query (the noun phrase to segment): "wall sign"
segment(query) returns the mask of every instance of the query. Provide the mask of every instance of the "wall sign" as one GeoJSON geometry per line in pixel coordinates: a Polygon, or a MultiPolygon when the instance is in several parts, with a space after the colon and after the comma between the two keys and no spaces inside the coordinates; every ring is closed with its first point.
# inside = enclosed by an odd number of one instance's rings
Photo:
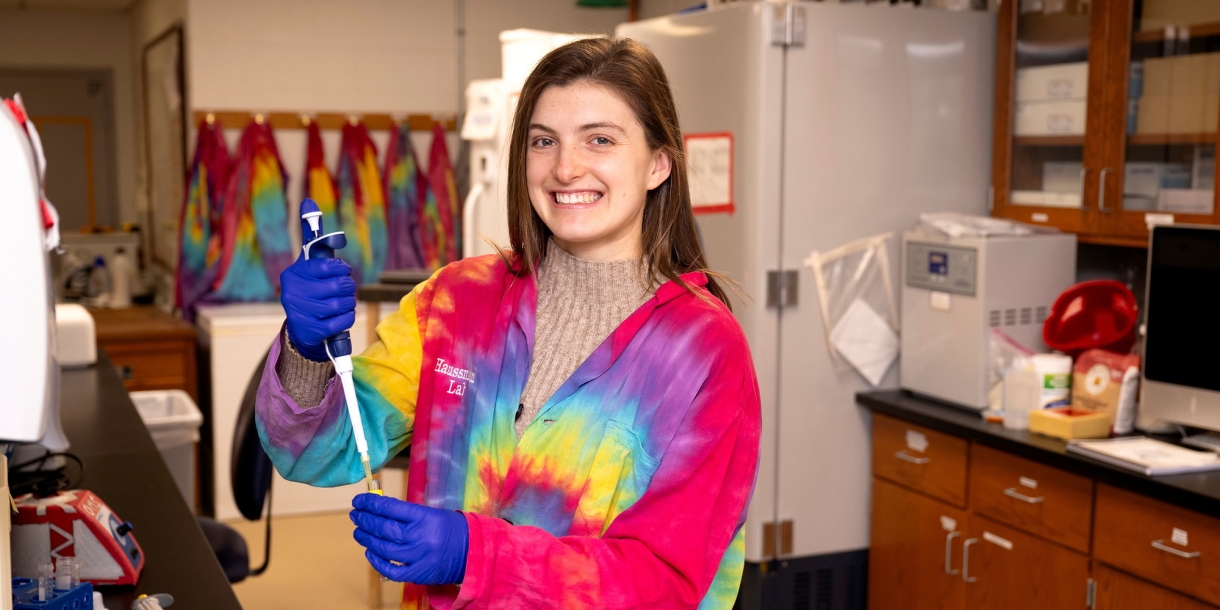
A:
{"type": "Polygon", "coordinates": [[[692,207],[695,214],[723,213],[732,214],[735,209],[733,199],[733,135],[728,132],[714,133],[688,134],[684,136],[684,142],[692,207]]]}

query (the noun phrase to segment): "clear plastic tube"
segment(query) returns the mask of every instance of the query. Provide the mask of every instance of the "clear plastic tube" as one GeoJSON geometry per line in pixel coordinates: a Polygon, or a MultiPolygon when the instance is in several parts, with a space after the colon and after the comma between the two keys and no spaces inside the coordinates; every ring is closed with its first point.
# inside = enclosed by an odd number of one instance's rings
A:
{"type": "Polygon", "coordinates": [[[39,564],[38,569],[38,597],[39,601],[51,601],[53,594],[55,576],[54,567],[51,562],[39,564]]]}
{"type": "Polygon", "coordinates": [[[55,581],[55,588],[66,591],[72,589],[72,564],[73,558],[69,557],[61,557],[56,560],[55,581]]]}

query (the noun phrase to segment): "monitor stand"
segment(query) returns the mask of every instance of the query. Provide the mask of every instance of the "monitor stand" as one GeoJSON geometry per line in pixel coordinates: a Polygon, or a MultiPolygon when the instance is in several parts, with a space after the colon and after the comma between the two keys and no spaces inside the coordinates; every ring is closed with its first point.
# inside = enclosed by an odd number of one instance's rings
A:
{"type": "Polygon", "coordinates": [[[1220,453],[1220,434],[1216,433],[1208,432],[1183,437],[1181,442],[1186,445],[1197,448],[1220,453]]]}

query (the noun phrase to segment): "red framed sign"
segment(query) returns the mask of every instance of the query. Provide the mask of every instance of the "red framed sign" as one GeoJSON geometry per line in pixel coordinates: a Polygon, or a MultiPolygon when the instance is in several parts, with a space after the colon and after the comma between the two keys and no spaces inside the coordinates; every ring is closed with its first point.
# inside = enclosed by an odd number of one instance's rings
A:
{"type": "Polygon", "coordinates": [[[683,137],[692,207],[694,214],[726,213],[731,214],[735,211],[733,199],[733,137],[731,132],[687,134],[683,137]]]}

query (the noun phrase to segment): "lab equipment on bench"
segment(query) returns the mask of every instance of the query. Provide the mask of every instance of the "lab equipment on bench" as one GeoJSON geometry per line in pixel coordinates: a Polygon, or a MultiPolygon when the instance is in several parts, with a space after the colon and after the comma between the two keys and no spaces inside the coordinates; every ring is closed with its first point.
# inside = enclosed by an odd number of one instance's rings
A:
{"type": "Polygon", "coordinates": [[[132,524],[124,521],[91,491],[71,490],[40,498],[28,493],[16,499],[17,512],[12,523],[13,575],[24,576],[35,575],[39,565],[51,558],[74,557],[80,561],[79,579],[97,585],[133,585],[137,583],[144,567],[145,557],[141,547],[132,534],[132,524]]]}
{"type": "Polygon", "coordinates": [[[1055,299],[1075,281],[1076,239],[1073,234],[1043,233],[973,237],[953,237],[925,227],[904,233],[902,251],[902,322],[900,382],[904,389],[972,409],[987,409],[994,386],[989,379],[991,331],[998,328],[1018,343],[1036,352],[1047,351],[1042,339],[1043,324],[1055,299]]]}
{"type": "MultiPolygon", "coordinates": [[[[869,533],[871,419],[856,405],[855,393],[873,389],[865,377],[840,365],[828,348],[828,330],[820,313],[813,275],[802,263],[811,251],[827,252],[846,243],[892,231],[898,236],[929,209],[984,214],[991,176],[996,16],[985,11],[888,10],[861,3],[803,2],[731,2],[706,10],[623,23],[614,33],[645,45],[663,65],[691,151],[714,142],[717,161],[687,175],[706,193],[731,194],[731,202],[706,200],[693,211],[708,267],[738,280],[747,299],[728,294],[750,347],[760,387],[763,433],[757,483],[744,525],[746,572],[769,595],[791,595],[782,584],[826,568],[834,585],[828,605],[853,604],[851,594],[863,595],[869,533]],[[808,468],[809,463],[835,464],[834,468],[808,468]],[[776,567],[762,578],[759,564],[776,567]],[[826,502],[827,489],[835,490],[835,501],[826,502]]],[[[890,366],[878,387],[895,388],[898,373],[890,366]]],[[[898,247],[891,247],[889,265],[898,277],[898,247]]]]}
{"type": "MultiPolygon", "coordinates": [[[[353,379],[352,348],[350,330],[346,330],[326,339],[324,343],[325,352],[334,365],[341,382],[357,448],[364,471],[368,492],[382,495],[379,484],[372,477],[366,437],[360,413],[353,379]]],[[[300,208],[300,214],[303,225],[303,255],[305,260],[320,258],[337,258],[335,250],[344,248],[347,242],[343,230],[323,234],[322,213],[313,199],[303,199],[300,208]]]]}
{"type": "Polygon", "coordinates": [[[1138,318],[1138,305],[1134,295],[1124,283],[1112,280],[1093,280],[1076,284],[1067,289],[1056,300],[1043,327],[1043,338],[1047,346],[1054,350],[1060,351],[1074,358],[1089,349],[1102,349],[1121,354],[1129,353],[1135,343],[1138,318]]]}
{"type": "Polygon", "coordinates": [[[1220,432],[1220,375],[1216,375],[1215,354],[1220,345],[1220,321],[1216,318],[1220,300],[1220,227],[1180,226],[1157,226],[1151,229],[1145,307],[1144,359],[1136,427],[1146,429],[1167,424],[1180,424],[1220,432]]]}

